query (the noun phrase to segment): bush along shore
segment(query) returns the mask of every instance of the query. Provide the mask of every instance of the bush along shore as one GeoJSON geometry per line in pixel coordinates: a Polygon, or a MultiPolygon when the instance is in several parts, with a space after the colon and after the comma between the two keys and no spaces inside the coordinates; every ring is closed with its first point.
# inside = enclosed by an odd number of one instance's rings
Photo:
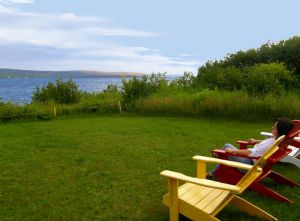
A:
{"type": "Polygon", "coordinates": [[[37,87],[32,96],[32,100],[30,104],[19,105],[11,103],[0,102],[0,120],[35,118],[46,119],[62,115],[84,113],[118,113],[122,111],[144,114],[154,114],[228,118],[240,120],[269,120],[279,116],[285,116],[291,118],[300,118],[300,95],[298,89],[300,85],[300,69],[299,65],[300,53],[300,37],[296,36],[278,43],[267,43],[256,49],[250,49],[246,51],[240,51],[234,54],[230,54],[222,60],[216,61],[210,61],[199,67],[197,75],[187,72],[173,81],[166,80],[165,72],[144,76],[140,78],[134,77],[128,80],[123,80],[121,88],[114,85],[108,85],[106,89],[97,93],[88,93],[80,91],[74,81],[70,80],[64,82],[58,79],[41,88],[37,87]]]}

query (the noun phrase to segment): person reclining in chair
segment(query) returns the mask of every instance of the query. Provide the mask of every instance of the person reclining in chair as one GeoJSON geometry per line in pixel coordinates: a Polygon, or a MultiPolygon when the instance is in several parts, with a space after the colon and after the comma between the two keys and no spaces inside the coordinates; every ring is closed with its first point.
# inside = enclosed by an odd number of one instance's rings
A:
{"type": "MultiPolygon", "coordinates": [[[[234,146],[232,144],[228,144],[228,143],[223,146],[222,150],[229,153],[235,153],[240,155],[244,155],[254,157],[259,157],[263,155],[272,145],[277,138],[283,135],[287,135],[289,131],[293,128],[294,125],[292,121],[288,119],[284,118],[277,118],[272,128],[272,133],[273,137],[263,140],[248,139],[250,140],[248,141],[257,142],[257,144],[255,144],[253,148],[243,149],[238,149],[234,146]]],[[[235,156],[230,156],[229,155],[228,160],[242,163],[252,165],[255,163],[252,159],[235,156]]],[[[219,168],[219,164],[213,170],[208,173],[207,173],[206,177],[209,179],[214,179],[215,177],[215,171],[219,168]]],[[[244,173],[245,171],[243,170],[239,170],[244,173]]]]}

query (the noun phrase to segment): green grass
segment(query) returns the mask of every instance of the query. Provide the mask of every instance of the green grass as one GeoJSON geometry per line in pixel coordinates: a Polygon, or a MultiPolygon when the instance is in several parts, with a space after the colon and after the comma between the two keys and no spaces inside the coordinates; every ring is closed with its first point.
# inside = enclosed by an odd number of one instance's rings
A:
{"type": "MultiPolygon", "coordinates": [[[[99,117],[92,116],[77,118],[59,118],[51,121],[15,122],[0,125],[0,220],[152,220],[168,220],[168,210],[161,202],[161,198],[167,191],[166,179],[158,174],[163,170],[168,169],[195,176],[196,163],[190,158],[196,154],[210,156],[210,150],[221,146],[226,142],[233,142],[237,139],[245,139],[251,137],[258,137],[260,130],[268,131],[273,123],[254,123],[186,118],[122,116],[113,116],[99,117]]],[[[266,198],[249,191],[244,192],[243,197],[269,212],[280,220],[300,220],[299,214],[300,188],[285,188],[276,184],[270,183],[272,187],[295,201],[294,205],[289,205],[266,198]]],[[[217,216],[222,220],[258,220],[242,213],[233,207],[227,207],[217,216]]],[[[275,167],[276,170],[300,182],[299,169],[291,165],[280,165],[275,167]]]]}

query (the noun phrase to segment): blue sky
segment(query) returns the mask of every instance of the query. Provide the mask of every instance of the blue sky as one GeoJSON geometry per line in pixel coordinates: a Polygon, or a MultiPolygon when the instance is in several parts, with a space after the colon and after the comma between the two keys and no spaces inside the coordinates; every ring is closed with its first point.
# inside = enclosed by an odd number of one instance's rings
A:
{"type": "Polygon", "coordinates": [[[224,1],[218,0],[189,0],[185,1],[175,0],[153,0],[149,1],[135,0],[112,0],[108,1],[92,0],[0,0],[0,68],[10,68],[44,70],[80,70],[121,71],[151,73],[156,72],[166,72],[170,74],[181,74],[185,71],[191,71],[196,73],[198,68],[208,60],[222,59],[229,53],[258,47],[268,41],[275,42],[300,34],[300,15],[299,11],[300,3],[296,0],[230,0],[224,1]]]}

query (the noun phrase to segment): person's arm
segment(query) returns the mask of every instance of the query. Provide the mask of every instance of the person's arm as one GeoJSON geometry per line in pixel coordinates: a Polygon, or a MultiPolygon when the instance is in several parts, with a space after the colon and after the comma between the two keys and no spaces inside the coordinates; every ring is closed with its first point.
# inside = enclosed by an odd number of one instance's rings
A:
{"type": "Polygon", "coordinates": [[[253,152],[249,151],[251,150],[245,149],[239,150],[230,148],[226,148],[225,151],[226,152],[230,153],[234,153],[242,155],[248,155],[253,152]]]}
{"type": "Polygon", "coordinates": [[[264,140],[260,140],[251,138],[247,140],[249,141],[259,143],[263,141],[264,140]]]}

